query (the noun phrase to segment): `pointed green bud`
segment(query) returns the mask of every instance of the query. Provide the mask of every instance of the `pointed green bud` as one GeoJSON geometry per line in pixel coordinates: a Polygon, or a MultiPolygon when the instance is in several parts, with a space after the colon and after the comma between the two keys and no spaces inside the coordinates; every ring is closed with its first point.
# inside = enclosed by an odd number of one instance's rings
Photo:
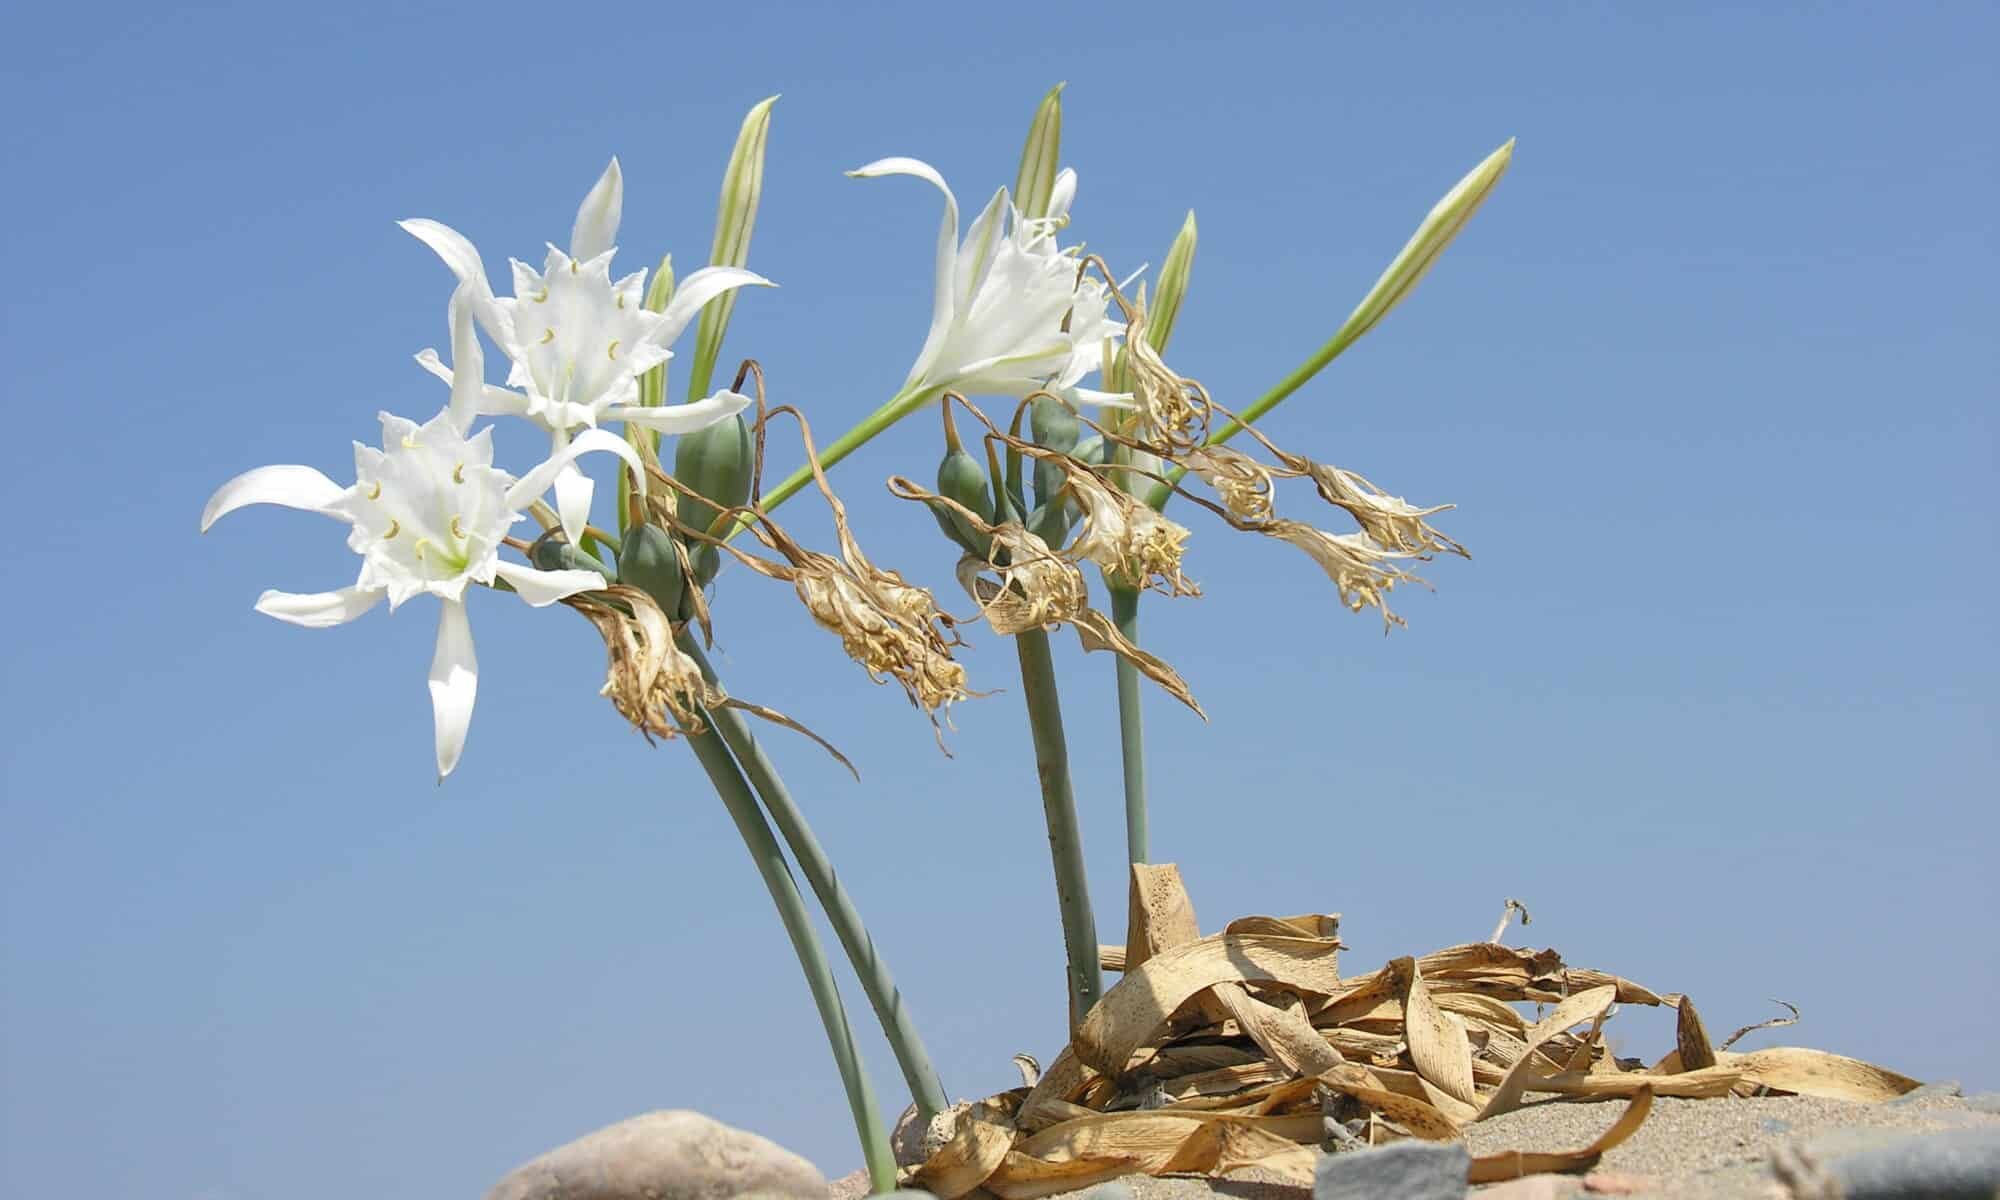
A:
{"type": "Polygon", "coordinates": [[[748,424],[740,414],[677,439],[674,476],[700,495],[680,495],[676,512],[682,523],[709,533],[722,508],[734,508],[747,502],[751,488],[756,448],[748,424]]]}
{"type": "Polygon", "coordinates": [[[530,544],[527,556],[531,564],[541,570],[591,570],[602,574],[608,583],[618,582],[618,572],[599,558],[568,544],[558,533],[553,536],[545,536],[530,544]]]}
{"type": "MultiPolygon", "coordinates": [[[[675,284],[671,253],[663,256],[642,302],[647,311],[662,312],[670,300],[675,284]]],[[[624,436],[647,465],[657,465],[658,433],[628,422],[624,428],[624,436]]],[[[648,406],[659,406],[663,401],[667,363],[662,362],[640,376],[639,403],[648,406]]],[[[630,526],[631,481],[627,473],[621,469],[618,477],[617,492],[617,512],[621,538],[630,526]]]]}
{"type": "Polygon", "coordinates": [[[1033,511],[1025,522],[1027,529],[1051,547],[1060,547],[1067,538],[1072,522],[1071,506],[1067,497],[1051,499],[1033,511]]]}
{"type": "MultiPolygon", "coordinates": [[[[976,458],[962,448],[948,450],[937,472],[937,493],[976,513],[982,521],[993,523],[994,505],[987,475],[976,458]]],[[[983,558],[990,548],[990,537],[971,526],[963,516],[943,506],[931,509],[944,534],[969,552],[983,558]]]]}
{"type": "Polygon", "coordinates": [[[1511,162],[1515,139],[1510,139],[1459,181],[1434,207],[1336,335],[1336,339],[1351,342],[1366,333],[1407,296],[1478,209],[1511,162]]]}
{"type": "MultiPolygon", "coordinates": [[[[761,194],[771,109],[778,97],[773,95],[754,106],[744,119],[724,174],[710,265],[745,267],[761,194]]],[[[707,397],[737,293],[730,288],[705,304],[697,327],[695,349],[689,377],[688,400],[693,401],[707,397]]]]}
{"type": "Polygon", "coordinates": [[[643,524],[631,528],[623,538],[618,557],[618,570],[621,581],[645,590],[669,617],[679,614],[685,585],[685,575],[672,538],[666,531],[652,524],[643,524]]]}
{"type": "MultiPolygon", "coordinates": [[[[1077,445],[1081,427],[1076,415],[1060,401],[1044,396],[1032,402],[1030,410],[1030,429],[1036,444],[1067,454],[1077,445]]],[[[1065,473],[1056,465],[1037,459],[1032,472],[1037,503],[1048,506],[1065,485],[1065,473]]]]}
{"type": "Polygon", "coordinates": [[[1154,350],[1165,353],[1188,286],[1198,238],[1194,211],[1190,210],[1166,257],[1158,278],[1157,290],[1147,308],[1146,339],[1154,350]]]}
{"type": "Polygon", "coordinates": [[[1079,441],[1069,453],[1074,458],[1094,466],[1102,466],[1107,460],[1107,448],[1102,435],[1093,433],[1079,441]]]}
{"type": "Polygon", "coordinates": [[[1026,140],[1014,189],[1014,202],[1024,217],[1037,218],[1047,216],[1059,167],[1061,124],[1061,93],[1066,84],[1058,83],[1044,97],[1037,109],[1026,140]]]}

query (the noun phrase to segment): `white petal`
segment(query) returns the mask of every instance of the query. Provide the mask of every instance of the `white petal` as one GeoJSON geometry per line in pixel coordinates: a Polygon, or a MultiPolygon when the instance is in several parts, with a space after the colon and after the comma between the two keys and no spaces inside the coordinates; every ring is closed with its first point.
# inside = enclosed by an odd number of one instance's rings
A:
{"type": "Polygon", "coordinates": [[[399,226],[429,246],[444,262],[463,285],[471,290],[473,316],[503,347],[512,341],[511,324],[497,306],[478,251],[471,242],[452,228],[434,220],[418,218],[399,221],[399,226]]]}
{"type": "Polygon", "coordinates": [[[309,628],[327,628],[352,621],[373,608],[384,597],[382,590],[351,587],[332,592],[305,594],[268,590],[261,594],[255,606],[258,612],[289,623],[309,628]]]}
{"type": "Polygon", "coordinates": [[[451,372],[450,419],[454,428],[462,435],[468,431],[482,404],[484,388],[484,368],[483,353],[474,326],[474,313],[478,300],[474,286],[464,282],[453,294],[448,306],[454,358],[451,372]]]}
{"type": "Polygon", "coordinates": [[[941,175],[929,165],[913,158],[892,157],[875,161],[848,173],[852,177],[871,178],[887,175],[908,175],[928,180],[945,195],[945,208],[938,241],[935,275],[934,313],[931,328],[908,380],[913,383],[924,375],[942,346],[954,316],[953,283],[957,245],[958,211],[955,197],[941,175]]]}
{"type": "Polygon", "coordinates": [[[436,649],[429,677],[429,687],[433,704],[437,762],[440,781],[456,767],[464,748],[477,690],[477,664],[466,610],[462,601],[443,601],[436,649]]]}
{"type": "Polygon", "coordinates": [[[580,471],[572,461],[565,464],[556,476],[553,485],[557,500],[556,505],[562,528],[571,546],[579,546],[584,526],[588,520],[595,482],[580,471]]]}
{"type": "Polygon", "coordinates": [[[516,592],[532,607],[542,607],[579,592],[602,589],[606,586],[606,580],[600,573],[586,569],[543,570],[503,560],[496,565],[496,574],[513,586],[516,592]]]}
{"type": "Polygon", "coordinates": [[[585,197],[578,211],[572,234],[569,253],[577,261],[587,261],[612,248],[615,242],[622,215],[622,171],[615,155],[600,178],[585,197]]]}
{"type": "Polygon", "coordinates": [[[989,204],[969,227],[955,261],[954,298],[955,312],[967,312],[1002,244],[1001,227],[1003,215],[1010,210],[1006,188],[998,189],[989,204]]]}
{"type": "Polygon", "coordinates": [[[201,516],[200,529],[205,532],[221,517],[239,508],[253,504],[273,504],[348,519],[331,508],[347,491],[316,469],[299,465],[272,465],[245,472],[222,485],[208,501],[201,516]]]}
{"type": "Polygon", "coordinates": [[[1077,187],[1077,172],[1071,168],[1064,168],[1059,173],[1054,183],[1050,204],[1047,216],[1052,219],[1066,218],[1075,196],[1077,187]]]}
{"type": "MultiPolygon", "coordinates": [[[[526,415],[530,407],[530,398],[524,394],[494,385],[483,385],[476,411],[480,415],[526,415]]],[[[418,364],[428,372],[448,383],[454,382],[452,369],[443,364],[434,348],[426,348],[414,356],[418,364]]]]}
{"type": "Polygon", "coordinates": [[[581,454],[596,451],[615,453],[633,469],[641,492],[645,490],[646,475],[636,452],[623,438],[600,429],[590,429],[581,433],[514,483],[507,493],[504,501],[510,510],[518,510],[548,490],[564,467],[575,461],[581,454]]]}
{"type": "Polygon", "coordinates": [[[676,436],[696,432],[735,415],[753,403],[750,397],[724,389],[703,400],[685,404],[653,407],[621,406],[606,411],[609,419],[626,421],[669,436],[676,436]]]}
{"type": "Polygon", "coordinates": [[[776,286],[771,281],[747,269],[725,266],[715,266],[699,269],[677,283],[673,294],[662,314],[663,320],[649,339],[661,345],[671,345],[709,300],[729,290],[745,286],[776,286]]]}

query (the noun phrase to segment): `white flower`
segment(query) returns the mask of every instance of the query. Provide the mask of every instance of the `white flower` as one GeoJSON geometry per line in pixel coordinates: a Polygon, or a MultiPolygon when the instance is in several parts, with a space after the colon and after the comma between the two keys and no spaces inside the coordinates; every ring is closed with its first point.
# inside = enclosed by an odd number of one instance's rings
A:
{"type": "MultiPolygon", "coordinates": [[[[456,275],[475,318],[512,362],[506,388],[479,386],[475,408],[481,414],[526,416],[548,429],[558,450],[574,430],[622,420],[668,435],[691,433],[737,414],[751,401],[727,389],[692,404],[646,407],[639,404],[639,376],[672,357],[671,345],[707,302],[722,293],[746,285],[772,286],[764,277],[738,267],[707,267],[681,280],[664,311],[656,313],[644,309],[645,270],[613,280],[610,265],[622,209],[622,175],[615,157],[580,205],[567,254],[551,244],[541,272],[512,259],[514,296],[497,299],[487,279],[479,252],[470,241],[448,226],[426,219],[403,220],[401,227],[430,246],[456,275]]],[[[592,482],[572,465],[559,473],[555,485],[564,530],[574,544],[590,506],[592,482]]],[[[418,354],[419,362],[444,379],[452,374],[431,350],[418,354]]]]}
{"type": "Polygon", "coordinates": [[[467,438],[469,419],[458,410],[477,384],[482,361],[464,308],[456,305],[459,377],[452,405],[422,426],[384,412],[382,450],[355,443],[356,483],[344,489],[316,469],[297,465],[264,466],[225,483],[208,502],[200,519],[203,532],[225,514],[250,504],[267,503],[321,513],[349,523],[348,546],[363,558],[356,584],[331,592],[304,594],[267,590],[257,599],[257,611],[299,625],[318,629],[352,621],[387,597],[392,610],[420,592],[436,595],[443,607],[429,684],[433,702],[437,762],[440,780],[456,767],[465,742],[477,686],[477,666],[463,597],[468,584],[503,581],[528,603],[539,608],[569,595],[606,586],[603,576],[591,570],[544,570],[500,559],[498,550],[509,528],[523,517],[517,510],[539,495],[583,452],[612,451],[637,466],[637,456],[623,440],[603,430],[587,431],[519,479],[492,466],[491,428],[467,438]]]}
{"type": "Polygon", "coordinates": [[[1076,187],[1076,172],[1066,169],[1057,177],[1048,218],[1025,219],[1001,188],[958,244],[958,204],[941,175],[928,164],[911,158],[885,158],[848,173],[855,177],[910,175],[929,181],[945,195],[945,210],[938,238],[933,323],[904,389],[909,393],[950,389],[969,394],[1022,396],[1044,388],[1084,400],[1103,402],[1113,398],[1075,386],[1089,373],[1099,368],[1125,328],[1109,314],[1110,293],[1102,280],[1082,277],[1078,250],[1058,248],[1057,233],[1065,224],[1076,187]]]}

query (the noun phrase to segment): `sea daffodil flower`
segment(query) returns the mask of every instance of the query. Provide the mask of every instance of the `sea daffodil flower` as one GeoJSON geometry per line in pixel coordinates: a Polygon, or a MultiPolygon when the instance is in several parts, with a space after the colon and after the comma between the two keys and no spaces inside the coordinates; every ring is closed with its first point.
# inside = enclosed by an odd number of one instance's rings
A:
{"type": "Polygon", "coordinates": [[[499,558],[501,541],[526,506],[587,451],[610,451],[638,467],[637,455],[622,439],[602,430],[587,430],[519,479],[493,466],[490,427],[468,437],[470,392],[476,387],[482,360],[464,308],[458,308],[458,381],[453,404],[422,425],[382,412],[382,449],[355,443],[356,483],[344,488],[310,466],[279,465],[256,468],[225,483],[208,501],[200,521],[204,533],[221,517],[248,504],[273,504],[327,515],[350,524],[349,547],[363,559],[356,584],[330,592],[302,594],[267,589],[256,602],[258,612],[298,625],[317,629],[345,623],[366,613],[386,597],[392,610],[421,592],[437,596],[443,608],[430,676],[438,777],[452,773],[463,751],[477,687],[477,664],[463,595],[469,583],[503,583],[533,607],[545,606],[565,597],[606,586],[603,576],[592,570],[544,570],[499,558]]]}
{"type": "Polygon", "coordinates": [[[859,179],[903,174],[926,180],[944,194],[944,214],[938,237],[933,319],[926,339],[905,383],[905,396],[950,390],[970,395],[1023,396],[1046,389],[1080,400],[1105,403],[1116,398],[1076,386],[1084,377],[1101,366],[1125,327],[1109,313],[1110,294],[1105,282],[1084,276],[1076,248],[1059,248],[1057,234],[1065,226],[1076,189],[1076,172],[1065,168],[1055,179],[1048,216],[1028,219],[1010,200],[1007,188],[999,189],[959,242],[959,212],[955,195],[932,166],[912,158],[892,156],[848,172],[859,179]]]}
{"type": "MultiPolygon", "coordinates": [[[[692,404],[651,407],[640,404],[639,377],[672,357],[671,346],[708,301],[739,286],[772,284],[754,272],[731,266],[707,267],[682,279],[662,312],[644,308],[645,270],[613,280],[610,266],[622,213],[622,173],[615,157],[580,205],[567,253],[551,244],[541,272],[512,259],[514,296],[495,297],[476,246],[455,230],[431,219],[404,220],[400,226],[432,248],[456,275],[479,324],[512,361],[506,388],[481,385],[476,406],[480,414],[525,416],[548,429],[558,450],[577,429],[594,428],[606,421],[624,421],[667,435],[688,434],[735,415],[751,403],[747,397],[726,389],[692,404]]],[[[555,479],[557,506],[565,533],[575,545],[590,507],[592,481],[570,464],[555,479]]],[[[453,376],[433,351],[426,350],[418,360],[442,379],[453,376]]]]}

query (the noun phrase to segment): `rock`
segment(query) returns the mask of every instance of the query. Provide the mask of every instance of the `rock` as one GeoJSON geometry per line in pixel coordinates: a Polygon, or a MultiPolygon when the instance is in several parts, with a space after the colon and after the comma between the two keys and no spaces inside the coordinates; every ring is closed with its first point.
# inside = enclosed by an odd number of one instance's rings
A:
{"type": "Polygon", "coordinates": [[[1135,1200],[1135,1194],[1129,1184],[1117,1180],[1096,1185],[1074,1194],[1073,1200],[1135,1200]]]}
{"type": "Polygon", "coordinates": [[[1962,1095],[1962,1086],[1957,1080],[1942,1080],[1923,1084],[1911,1091],[1887,1102],[1898,1105],[1907,1105],[1918,1104],[1937,1099],[1958,1097],[1962,1095]]]}
{"type": "Polygon", "coordinates": [[[1466,1194],[1470,1155],[1463,1144],[1408,1141],[1381,1148],[1322,1157],[1317,1168],[1314,1189],[1315,1200],[1374,1200],[1381,1197],[1396,1197],[1400,1200],[1461,1200],[1466,1194]]]}
{"type": "Polygon", "coordinates": [[[1970,1110],[1987,1114],[2000,1115],[2000,1092],[1981,1092],[1965,1098],[1965,1107],[1970,1110]]]}
{"type": "Polygon", "coordinates": [[[487,1195],[486,1200],[712,1200],[749,1195],[821,1199],[828,1195],[828,1182],[809,1162],[764,1138],[729,1126],[690,1110],[669,1110],[645,1114],[608,1126],[544,1154],[509,1173],[487,1195]]]}
{"type": "Polygon", "coordinates": [[[1858,1152],[1822,1165],[1826,1173],[1837,1181],[1844,1200],[1948,1200],[1960,1196],[1973,1200],[1989,1200],[2000,1192],[2000,1129],[1968,1128],[1905,1137],[1892,1144],[1858,1152]]]}
{"type": "Polygon", "coordinates": [[[1773,1134],[1785,1134],[1791,1132],[1791,1126],[1790,1122],[1774,1117],[1766,1117],[1759,1122],[1759,1127],[1763,1132],[1773,1134]]]}

